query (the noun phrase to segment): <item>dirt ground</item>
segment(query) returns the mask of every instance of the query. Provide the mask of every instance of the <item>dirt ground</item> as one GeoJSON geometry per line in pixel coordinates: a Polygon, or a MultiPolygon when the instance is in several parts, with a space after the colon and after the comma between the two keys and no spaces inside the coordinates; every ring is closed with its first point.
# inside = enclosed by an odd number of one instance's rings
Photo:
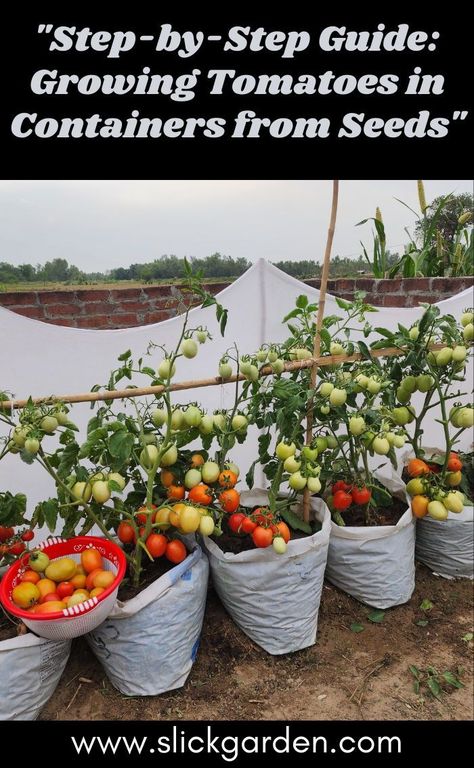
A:
{"type": "Polygon", "coordinates": [[[45,720],[180,720],[300,719],[305,720],[358,719],[373,720],[470,720],[473,716],[472,664],[473,642],[468,635],[473,632],[472,582],[462,580],[454,582],[435,577],[423,565],[417,565],[417,590],[408,604],[386,611],[380,624],[367,620],[372,611],[325,582],[319,618],[317,643],[311,648],[289,655],[273,657],[254,645],[229,617],[211,587],[209,595],[201,645],[196,662],[184,688],[156,697],[125,697],[115,690],[84,642],[77,639],[59,686],[39,718],[45,720]],[[423,671],[432,666],[440,673],[448,671],[457,676],[465,687],[456,689],[448,685],[438,700],[428,693],[425,685],[415,694],[410,664],[423,671]],[[426,611],[420,607],[423,601],[430,601],[434,606],[426,611]],[[365,628],[357,633],[350,629],[355,622],[365,628]]]}

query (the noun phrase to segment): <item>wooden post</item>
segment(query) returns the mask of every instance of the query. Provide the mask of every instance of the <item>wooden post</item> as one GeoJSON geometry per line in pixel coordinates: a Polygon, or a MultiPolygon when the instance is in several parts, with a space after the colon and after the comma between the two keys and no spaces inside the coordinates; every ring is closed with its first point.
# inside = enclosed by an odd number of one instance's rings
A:
{"type": "MultiPolygon", "coordinates": [[[[320,356],[321,339],[320,335],[324,314],[331,253],[337,215],[339,184],[339,180],[333,180],[332,204],[322,271],[319,302],[314,341],[313,357],[314,361],[311,370],[311,389],[314,390],[316,385],[318,365],[316,361],[320,356]]],[[[311,442],[313,433],[313,405],[311,401],[308,406],[307,415],[306,438],[307,445],[311,442]]],[[[303,517],[306,522],[309,522],[310,508],[310,490],[306,487],[304,491],[303,500],[303,517]]]]}

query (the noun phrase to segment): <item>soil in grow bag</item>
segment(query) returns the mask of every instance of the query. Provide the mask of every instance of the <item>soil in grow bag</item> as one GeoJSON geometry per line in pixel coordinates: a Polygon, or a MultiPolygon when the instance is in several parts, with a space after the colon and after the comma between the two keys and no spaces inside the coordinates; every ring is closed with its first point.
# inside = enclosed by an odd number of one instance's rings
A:
{"type": "MultiPolygon", "coordinates": [[[[224,552],[229,552],[235,554],[249,550],[257,549],[250,534],[240,534],[232,532],[228,525],[227,518],[224,518],[222,525],[222,535],[218,536],[214,534],[210,537],[219,547],[224,552]]],[[[294,530],[290,525],[291,536],[291,540],[305,538],[313,535],[321,529],[321,524],[318,520],[311,523],[311,532],[307,533],[300,530],[294,530]]],[[[260,507],[256,505],[251,508],[240,507],[240,511],[248,515],[260,507]]]]}
{"type": "MultiPolygon", "coordinates": [[[[169,561],[164,555],[155,559],[151,562],[145,552],[142,558],[142,569],[140,583],[138,587],[133,586],[127,574],[119,587],[118,595],[118,599],[123,602],[133,599],[151,584],[172,569],[176,567],[176,563],[169,561]]],[[[186,548],[186,557],[191,553],[186,548]]],[[[127,552],[127,545],[125,545],[123,550],[127,552]]],[[[128,547],[128,551],[132,551],[132,547],[128,547]]]]}
{"type": "Polygon", "coordinates": [[[25,625],[21,622],[9,619],[0,607],[0,642],[13,639],[14,638],[26,634],[28,630],[25,625]]]}
{"type": "Polygon", "coordinates": [[[396,497],[392,496],[392,505],[385,507],[370,508],[370,519],[368,523],[365,518],[365,511],[363,507],[355,507],[340,513],[347,527],[385,526],[392,526],[396,525],[407,509],[407,502],[396,497]]]}

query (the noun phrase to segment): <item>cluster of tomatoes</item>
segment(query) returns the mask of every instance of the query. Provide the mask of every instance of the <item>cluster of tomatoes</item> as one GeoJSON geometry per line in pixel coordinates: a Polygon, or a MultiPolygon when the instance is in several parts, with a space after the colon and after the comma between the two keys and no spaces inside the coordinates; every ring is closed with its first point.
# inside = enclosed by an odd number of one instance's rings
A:
{"type": "Polygon", "coordinates": [[[98,597],[114,583],[116,577],[113,572],[105,569],[102,557],[97,549],[91,548],[82,552],[80,564],[70,557],[63,557],[52,561],[45,552],[38,550],[32,552],[28,557],[27,568],[21,575],[19,583],[12,589],[12,600],[16,606],[34,614],[49,614],[80,604],[93,597],[98,597]]]}
{"type": "Polygon", "coordinates": [[[364,485],[361,486],[350,484],[341,479],[333,484],[331,489],[332,495],[332,505],[334,509],[340,512],[348,509],[351,505],[362,506],[366,506],[370,501],[372,494],[369,488],[364,485]]]}
{"type": "Polygon", "coordinates": [[[124,520],[119,523],[117,530],[117,536],[122,543],[136,545],[138,538],[143,540],[148,516],[153,515],[152,525],[156,526],[143,542],[150,556],[155,559],[163,556],[173,564],[177,564],[183,561],[187,555],[186,546],[178,539],[171,539],[159,531],[170,527],[173,523],[170,519],[173,509],[169,507],[163,507],[159,509],[153,504],[152,509],[148,511],[147,507],[141,507],[135,516],[134,524],[124,520]]]}
{"type": "Polygon", "coordinates": [[[163,469],[160,475],[161,484],[166,490],[166,496],[171,501],[183,501],[186,497],[189,502],[202,506],[207,506],[217,500],[223,511],[231,514],[238,509],[240,502],[240,494],[235,488],[239,475],[239,469],[235,464],[231,463],[222,471],[217,463],[212,461],[206,461],[201,454],[195,453],[191,458],[191,465],[184,475],[184,482],[179,482],[171,470],[163,469]]]}
{"type": "Polygon", "coordinates": [[[259,548],[266,548],[273,544],[273,548],[278,554],[282,554],[287,550],[287,545],[291,537],[290,529],[284,521],[275,522],[273,514],[270,510],[264,507],[258,507],[250,514],[245,514],[241,512],[236,512],[230,515],[227,522],[229,528],[234,534],[250,535],[255,546],[259,548]]]}
{"type": "Polygon", "coordinates": [[[34,537],[34,533],[30,528],[20,533],[16,533],[13,527],[0,525],[0,561],[4,555],[9,555],[16,557],[22,554],[26,548],[26,543],[31,541],[34,537]]]}
{"type": "Polygon", "coordinates": [[[451,452],[447,464],[447,472],[445,480],[448,489],[440,487],[437,477],[441,470],[441,465],[434,462],[426,462],[417,458],[411,459],[408,463],[406,468],[410,479],[406,486],[407,493],[412,497],[411,504],[413,515],[418,518],[428,516],[439,521],[447,520],[449,512],[460,513],[464,506],[464,495],[455,488],[462,482],[462,462],[457,453],[451,452]]]}

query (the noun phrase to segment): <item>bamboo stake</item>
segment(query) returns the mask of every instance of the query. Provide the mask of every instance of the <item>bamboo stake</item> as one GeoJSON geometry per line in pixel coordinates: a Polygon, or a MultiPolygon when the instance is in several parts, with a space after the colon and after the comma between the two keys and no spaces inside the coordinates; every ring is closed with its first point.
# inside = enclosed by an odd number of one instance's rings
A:
{"type": "MultiPolygon", "coordinates": [[[[163,385],[130,388],[122,390],[104,390],[97,392],[89,392],[76,394],[54,395],[22,399],[0,401],[0,409],[7,410],[22,408],[31,402],[35,405],[53,405],[57,403],[71,403],[92,402],[148,396],[154,396],[162,394],[167,388],[163,385]]],[[[314,366],[326,366],[362,360],[363,356],[359,352],[351,355],[328,355],[321,357],[314,357],[301,361],[293,361],[285,364],[284,372],[292,372],[314,366]]],[[[212,386],[217,386],[246,380],[245,375],[234,376],[227,379],[216,377],[207,379],[182,381],[169,386],[168,391],[181,391],[212,386]]],[[[390,347],[369,351],[373,358],[399,356],[405,354],[405,348],[390,347]]],[[[274,375],[270,365],[260,368],[260,377],[274,375]]],[[[443,348],[443,343],[430,346],[430,351],[436,351],[443,348]]]]}
{"type": "MultiPolygon", "coordinates": [[[[313,352],[313,363],[311,371],[311,389],[314,390],[316,385],[317,373],[318,365],[317,361],[320,356],[321,337],[320,336],[324,314],[331,253],[337,215],[339,184],[339,180],[333,180],[332,204],[322,271],[319,301],[313,352]]],[[[306,439],[307,444],[311,443],[313,431],[313,405],[311,401],[308,407],[307,416],[306,439]]],[[[304,521],[308,522],[310,513],[310,491],[306,486],[303,496],[303,517],[304,521]]]]}

